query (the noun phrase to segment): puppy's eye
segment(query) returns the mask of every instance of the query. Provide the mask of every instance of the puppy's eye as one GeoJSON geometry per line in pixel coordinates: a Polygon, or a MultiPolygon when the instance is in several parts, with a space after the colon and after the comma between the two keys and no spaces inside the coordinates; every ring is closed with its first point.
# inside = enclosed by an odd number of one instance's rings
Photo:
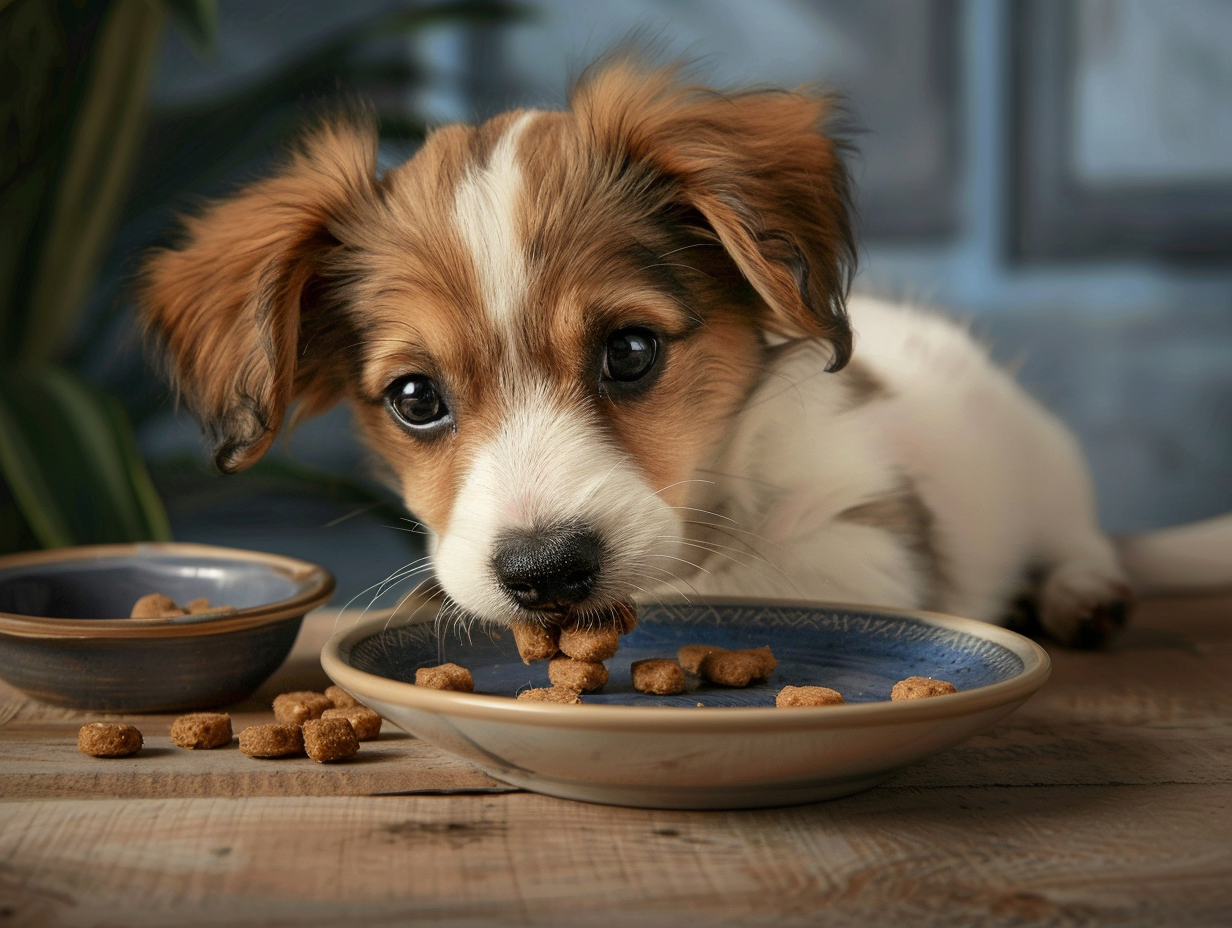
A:
{"type": "Polygon", "coordinates": [[[647,375],[654,366],[658,351],[658,343],[654,334],[643,328],[631,327],[614,331],[608,338],[604,363],[604,377],[616,381],[629,382],[638,380],[647,375]]]}
{"type": "Polygon", "coordinates": [[[445,422],[452,417],[433,379],[420,375],[409,375],[394,381],[386,391],[387,402],[395,417],[407,426],[416,429],[425,429],[445,422]]]}

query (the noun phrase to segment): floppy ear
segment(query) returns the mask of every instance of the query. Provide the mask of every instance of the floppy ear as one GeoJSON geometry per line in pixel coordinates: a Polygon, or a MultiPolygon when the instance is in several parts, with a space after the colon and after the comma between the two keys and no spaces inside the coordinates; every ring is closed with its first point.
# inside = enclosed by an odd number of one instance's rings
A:
{"type": "Polygon", "coordinates": [[[729,95],[679,85],[674,67],[651,72],[630,60],[620,60],[585,78],[575,90],[572,105],[597,142],[615,158],[645,164],[675,183],[683,203],[699,212],[769,311],[762,325],[787,338],[816,337],[829,340],[832,346],[831,371],[841,368],[851,356],[852,337],[844,305],[856,263],[848,175],[835,142],[823,132],[834,101],[824,96],[776,91],[751,92],[729,95]]]}
{"type": "Polygon", "coordinates": [[[253,464],[274,441],[291,401],[299,398],[306,412],[322,411],[338,399],[340,384],[331,380],[330,335],[337,335],[338,314],[329,312],[329,286],[321,271],[340,244],[334,234],[347,215],[375,199],[377,135],[373,125],[333,123],[313,131],[278,174],[255,184],[185,220],[180,247],[151,254],[143,270],[139,301],[145,330],[163,344],[175,385],[215,443],[214,460],[219,469],[230,474],[253,464]]]}

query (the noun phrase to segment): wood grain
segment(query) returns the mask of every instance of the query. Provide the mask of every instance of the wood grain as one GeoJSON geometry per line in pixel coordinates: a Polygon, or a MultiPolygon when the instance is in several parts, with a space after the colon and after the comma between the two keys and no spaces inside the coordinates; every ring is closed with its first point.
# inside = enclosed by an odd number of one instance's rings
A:
{"type": "MultiPolygon", "coordinates": [[[[389,738],[370,747],[376,760],[347,767],[266,767],[231,750],[208,755],[173,750],[130,761],[93,761],[65,748],[80,719],[0,698],[0,806],[0,926],[399,924],[414,920],[454,925],[666,925],[693,924],[812,926],[1230,925],[1232,914],[1232,598],[1150,604],[1115,651],[1094,654],[1051,649],[1055,676],[1040,694],[991,732],[905,771],[885,786],[835,802],[779,810],[695,813],[616,809],[525,795],[372,796],[392,779],[448,789],[493,787],[481,773],[410,738],[389,738]]],[[[273,691],[325,685],[313,663],[323,628],[317,620],[309,640],[263,694],[236,710],[236,720],[264,719],[273,691]]],[[[169,716],[143,718],[153,750],[161,751],[169,716]]]]}

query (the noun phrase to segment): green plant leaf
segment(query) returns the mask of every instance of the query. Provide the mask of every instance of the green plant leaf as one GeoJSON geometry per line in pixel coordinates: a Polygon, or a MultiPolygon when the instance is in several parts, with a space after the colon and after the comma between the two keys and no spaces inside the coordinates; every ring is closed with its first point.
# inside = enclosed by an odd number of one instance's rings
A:
{"type": "Polygon", "coordinates": [[[10,374],[0,378],[0,471],[11,497],[40,544],[49,547],[77,544],[170,539],[168,519],[140,456],[123,411],[113,398],[97,392],[63,369],[45,368],[10,374]]]}

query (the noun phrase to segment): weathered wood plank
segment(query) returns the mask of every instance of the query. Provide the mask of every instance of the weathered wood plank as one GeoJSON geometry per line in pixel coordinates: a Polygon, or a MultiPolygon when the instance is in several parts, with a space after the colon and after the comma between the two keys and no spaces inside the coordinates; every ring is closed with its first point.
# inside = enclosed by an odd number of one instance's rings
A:
{"type": "Polygon", "coordinates": [[[925,790],[882,788],[845,800],[790,809],[739,813],[690,813],[612,809],[523,794],[493,797],[73,801],[0,804],[0,905],[13,925],[330,925],[428,920],[448,924],[681,924],[682,920],[742,925],[885,925],[926,926],[1040,924],[1226,925],[1232,902],[1232,788],[1151,786],[925,790]]]}

